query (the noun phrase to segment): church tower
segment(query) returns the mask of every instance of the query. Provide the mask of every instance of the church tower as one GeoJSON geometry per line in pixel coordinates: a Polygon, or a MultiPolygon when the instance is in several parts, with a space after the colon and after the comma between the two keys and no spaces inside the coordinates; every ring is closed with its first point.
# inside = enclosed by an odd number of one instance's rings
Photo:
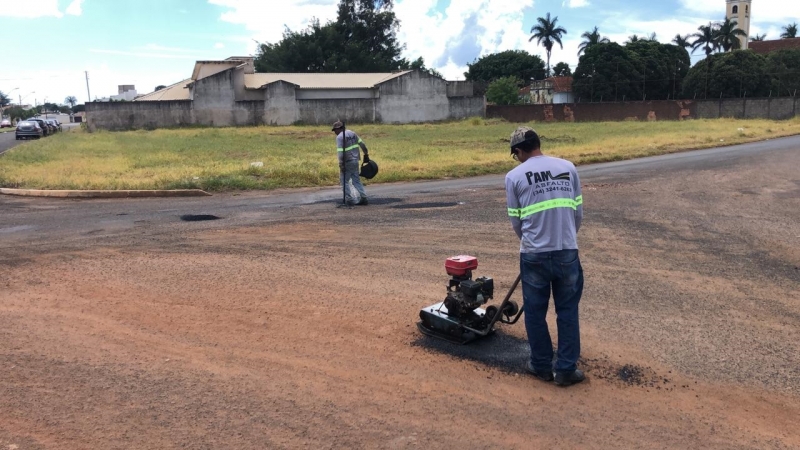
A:
{"type": "Polygon", "coordinates": [[[741,49],[747,49],[749,44],[750,26],[751,4],[751,0],[726,0],[726,17],[732,21],[736,21],[739,28],[747,34],[747,37],[740,37],[741,43],[741,49]]]}

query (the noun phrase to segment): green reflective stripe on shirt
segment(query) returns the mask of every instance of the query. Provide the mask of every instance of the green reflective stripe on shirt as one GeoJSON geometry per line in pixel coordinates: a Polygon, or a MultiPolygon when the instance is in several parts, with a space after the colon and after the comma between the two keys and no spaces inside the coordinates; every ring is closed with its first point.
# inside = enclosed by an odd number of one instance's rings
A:
{"type": "Polygon", "coordinates": [[[519,216],[514,216],[522,219],[542,211],[557,208],[566,208],[577,209],[577,207],[580,203],[576,200],[565,198],[563,199],[555,199],[541,202],[522,208],[518,210],[519,216]]]}
{"type": "Polygon", "coordinates": [[[337,148],[337,150],[338,152],[349,151],[359,148],[359,145],[357,144],[346,148],[346,149],[341,148],[337,148]]]}
{"type": "Polygon", "coordinates": [[[582,195],[578,196],[575,199],[576,206],[578,205],[582,205],[582,195]]]}
{"type": "Polygon", "coordinates": [[[520,217],[520,209],[512,208],[508,208],[508,215],[511,217],[520,217]]]}

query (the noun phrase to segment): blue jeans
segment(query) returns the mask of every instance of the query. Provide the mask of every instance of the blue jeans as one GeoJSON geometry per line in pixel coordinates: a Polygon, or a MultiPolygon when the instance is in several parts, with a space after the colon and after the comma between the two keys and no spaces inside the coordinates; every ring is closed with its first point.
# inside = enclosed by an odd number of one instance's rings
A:
{"type": "Polygon", "coordinates": [[[368,198],[363,185],[360,180],[359,171],[360,169],[358,161],[349,161],[345,163],[344,175],[342,174],[340,169],[340,184],[343,188],[345,192],[345,202],[349,204],[356,203],[352,197],[351,191],[347,185],[350,181],[360,196],[362,201],[368,198]]]}
{"type": "Polygon", "coordinates": [[[578,308],[583,289],[584,277],[577,250],[563,250],[539,253],[520,253],[520,267],[523,292],[523,305],[526,329],[531,350],[531,361],[533,368],[540,371],[571,372],[575,370],[577,361],[580,355],[580,341],[578,308]],[[557,359],[553,366],[553,349],[546,318],[550,297],[551,287],[557,316],[558,340],[557,359]]]}

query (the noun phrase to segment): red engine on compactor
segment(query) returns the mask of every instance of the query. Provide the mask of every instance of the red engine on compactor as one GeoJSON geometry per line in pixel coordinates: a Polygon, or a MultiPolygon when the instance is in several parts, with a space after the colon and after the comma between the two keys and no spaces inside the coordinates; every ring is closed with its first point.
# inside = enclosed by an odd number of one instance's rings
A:
{"type": "Polygon", "coordinates": [[[420,321],[417,326],[423,334],[454,342],[464,344],[492,333],[495,322],[513,324],[520,318],[521,312],[516,302],[510,300],[511,295],[520,281],[519,276],[499,307],[490,306],[485,309],[479,308],[493,298],[494,290],[494,280],[489,277],[472,278],[472,272],[478,268],[478,259],[468,255],[460,255],[445,259],[445,272],[451,277],[447,286],[447,294],[444,301],[424,308],[420,312],[420,321]]]}

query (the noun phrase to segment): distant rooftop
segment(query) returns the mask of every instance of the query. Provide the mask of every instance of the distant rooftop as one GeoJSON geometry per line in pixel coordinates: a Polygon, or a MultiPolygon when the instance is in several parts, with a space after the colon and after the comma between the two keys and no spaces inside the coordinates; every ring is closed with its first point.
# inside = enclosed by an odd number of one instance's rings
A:
{"type": "Polygon", "coordinates": [[[412,71],[401,71],[393,73],[257,73],[245,75],[245,87],[249,89],[258,89],[269,84],[279,81],[284,81],[298,86],[302,89],[368,89],[389,80],[406,74],[412,71]]]}
{"type": "Polygon", "coordinates": [[[800,38],[790,38],[788,39],[782,39],[762,41],[752,41],[748,43],[749,48],[755,52],[761,54],[767,54],[776,51],[786,49],[800,49],[800,38]]]}

